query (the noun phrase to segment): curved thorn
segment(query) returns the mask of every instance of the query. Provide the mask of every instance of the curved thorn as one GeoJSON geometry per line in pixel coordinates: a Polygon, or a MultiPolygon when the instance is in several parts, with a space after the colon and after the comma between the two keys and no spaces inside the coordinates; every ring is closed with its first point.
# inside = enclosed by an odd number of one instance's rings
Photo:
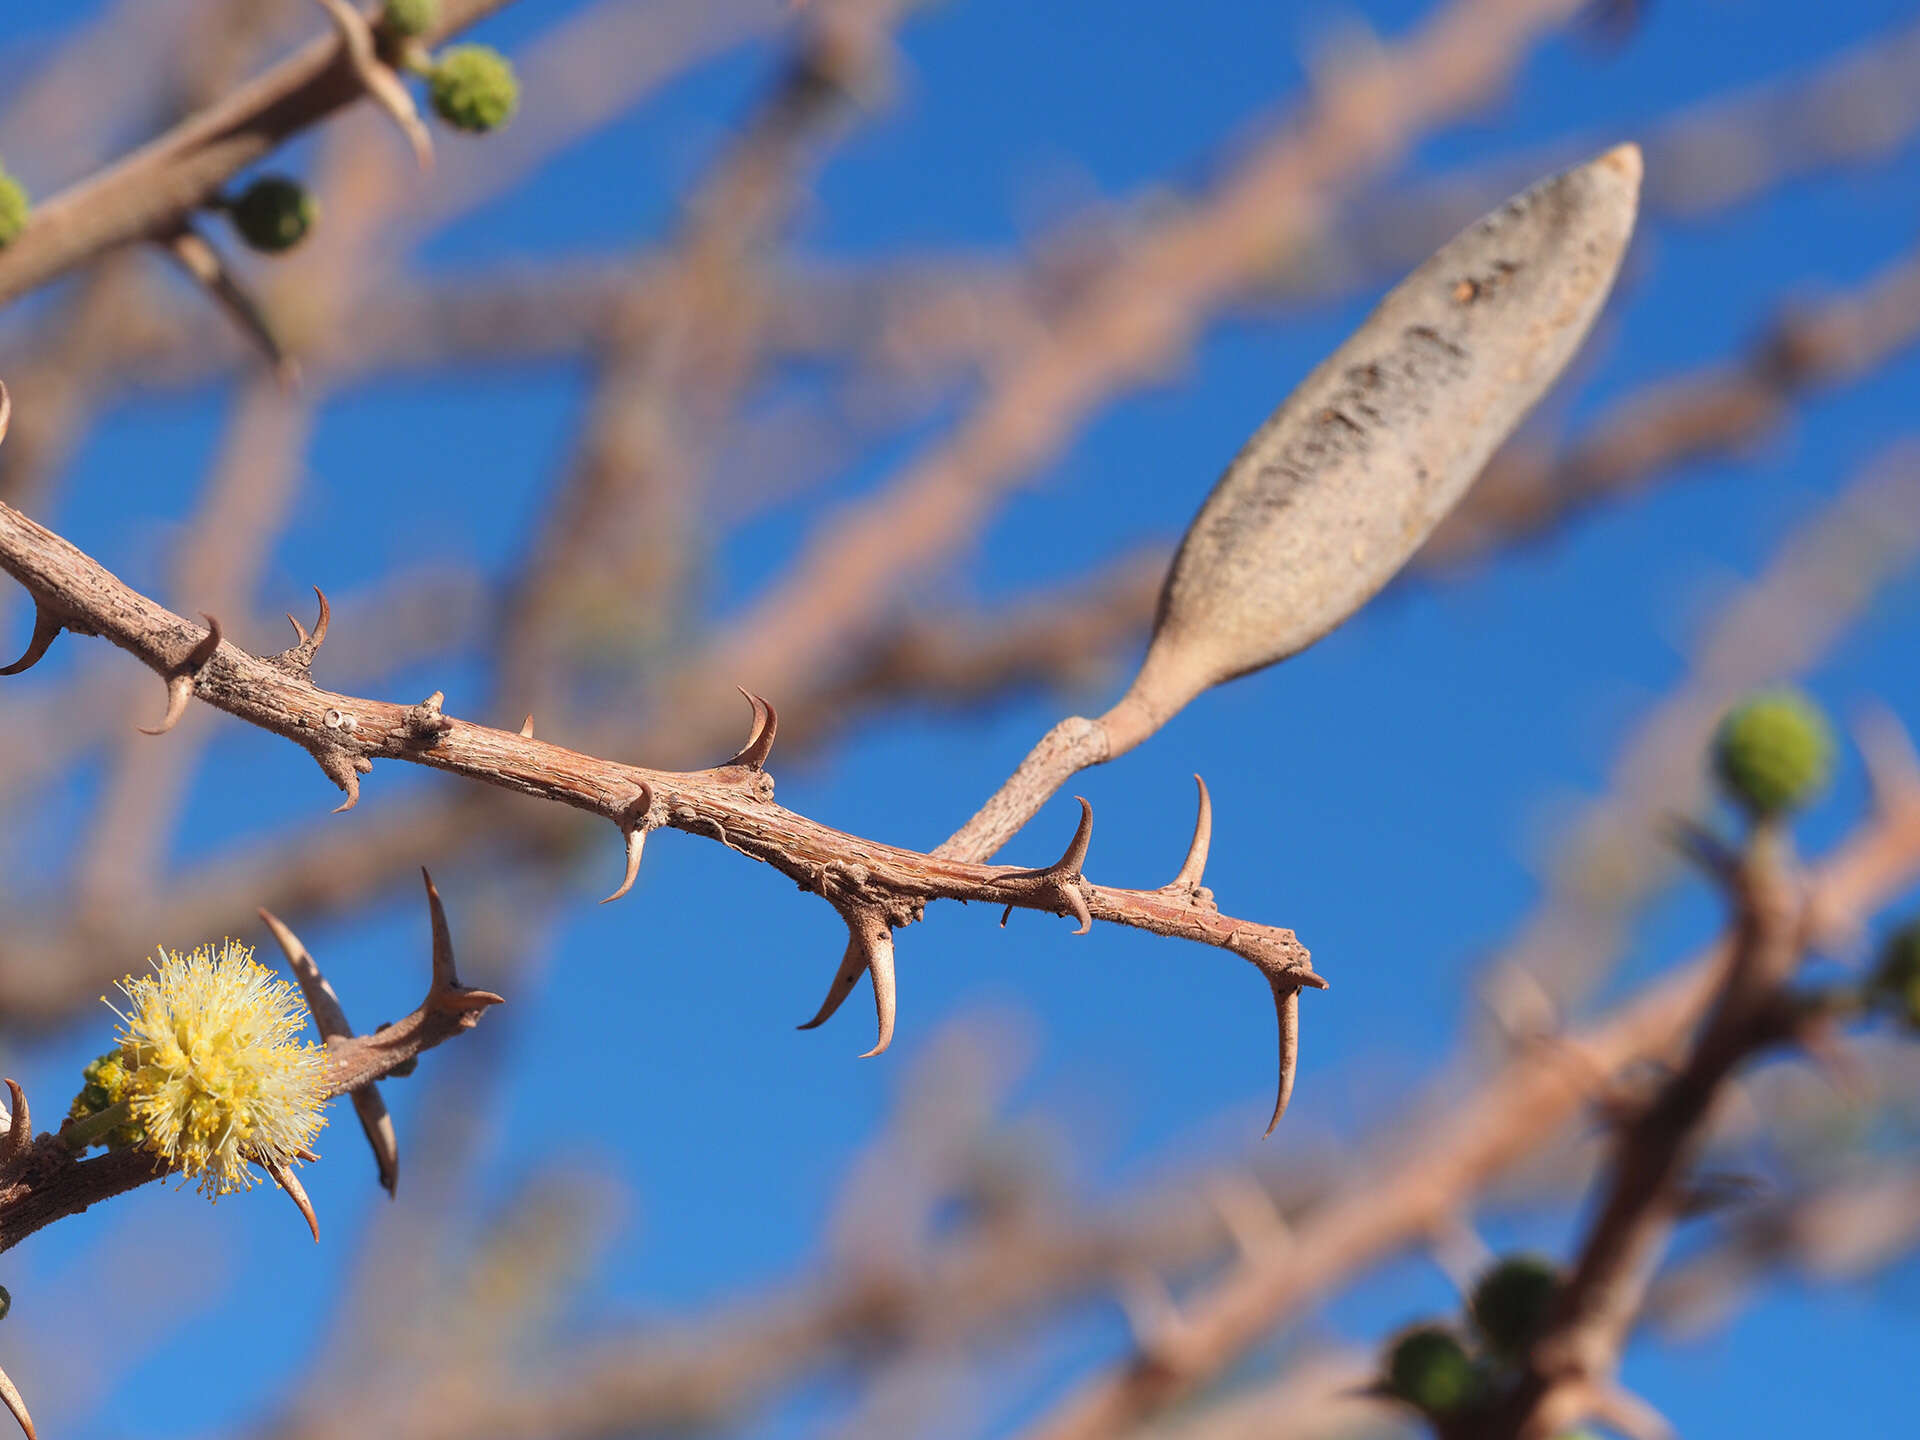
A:
{"type": "Polygon", "coordinates": [[[347,0],[318,0],[335,26],[352,69],[371,98],[399,127],[411,146],[417,165],[423,171],[432,169],[434,156],[432,140],[411,95],[392,68],[379,58],[373,33],[365,17],[347,0]]]}
{"type": "MultiPolygon", "coordinates": [[[[0,1370],[0,1399],[16,1420],[27,1440],[37,1440],[37,1432],[23,1399],[18,1390],[4,1370],[0,1370]]],[[[4,392],[0,389],[0,432],[4,432],[4,392]]]]}
{"type": "Polygon", "coordinates": [[[530,711],[525,718],[518,733],[524,738],[534,738],[534,716],[530,711]]]}
{"type": "Polygon", "coordinates": [[[12,664],[0,669],[0,676],[9,676],[25,672],[42,659],[64,626],[45,609],[36,602],[34,628],[25,652],[12,664]]]}
{"type": "Polygon", "coordinates": [[[892,931],[882,918],[873,917],[855,932],[860,944],[871,981],[876,1009],[877,1037],[875,1045],[858,1058],[874,1058],[890,1048],[895,1029],[897,994],[892,931]]]}
{"type": "Polygon", "coordinates": [[[336,993],[302,942],[279,918],[265,908],[259,908],[256,912],[283,950],[317,1028],[324,1040],[353,1037],[353,1032],[336,993]]]}
{"type": "Polygon", "coordinates": [[[1072,915],[1079,923],[1073,934],[1082,936],[1092,929],[1092,917],[1084,893],[1078,884],[1069,884],[1061,887],[1061,894],[1072,915]]]}
{"type": "Polygon", "coordinates": [[[1058,861],[1050,869],[1056,873],[1077,874],[1085,862],[1089,847],[1093,820],[1091,805],[1084,797],[1076,796],[1082,811],[1076,831],[1066,850],[1058,861]]]}
{"type": "Polygon", "coordinates": [[[203,619],[207,622],[208,632],[194,647],[183,662],[166,677],[168,699],[167,708],[159,727],[138,727],[141,733],[156,736],[168,733],[183,716],[193,695],[196,678],[218,649],[222,639],[220,624],[215,617],[203,612],[203,619]]]}
{"type": "Polygon", "coordinates": [[[1279,1029],[1279,1074],[1276,1104],[1265,1134],[1270,1137],[1287,1110],[1294,1086],[1297,1064],[1299,1025],[1299,988],[1276,979],[1270,981],[1275,1002],[1279,1029]]]}
{"type": "Polygon", "coordinates": [[[170,732],[183,716],[193,692],[193,677],[184,674],[175,676],[166,680],[167,694],[167,707],[162,720],[157,727],[137,727],[141,733],[151,736],[159,736],[170,732]]]}
{"type": "Polygon", "coordinates": [[[313,586],[318,602],[318,613],[316,623],[311,636],[311,650],[317,651],[324,642],[330,621],[330,606],[326,596],[319,586],[313,586]]]}
{"type": "Polygon", "coordinates": [[[634,885],[640,868],[647,834],[645,824],[637,824],[625,830],[625,870],[622,880],[616,890],[602,900],[602,905],[624,897],[634,885]]]}
{"type": "Polygon", "coordinates": [[[795,1027],[801,1030],[810,1030],[821,1026],[834,1015],[854,988],[859,977],[867,968],[866,961],[856,940],[850,936],[842,961],[831,983],[826,996],[813,1018],[795,1027]]]}
{"type": "Polygon", "coordinates": [[[218,248],[184,220],[169,232],[157,234],[155,239],[194,281],[201,285],[265,356],[282,386],[290,390],[299,384],[300,366],[286,351],[267,315],[251,292],[236,278],[218,248]]]}
{"type": "Polygon", "coordinates": [[[290,612],[283,612],[296,632],[296,644],[293,648],[298,649],[306,647],[310,639],[309,634],[304,625],[290,612]]]}
{"type": "Polygon", "coordinates": [[[299,1210],[309,1226],[315,1243],[319,1242],[320,1236],[317,1215],[311,1202],[300,1182],[290,1167],[270,1159],[263,1159],[261,1163],[279,1186],[283,1189],[299,1210]]]}
{"type": "Polygon", "coordinates": [[[1198,811],[1192,839],[1188,852],[1177,875],[1167,889],[1196,888],[1200,885],[1209,854],[1212,823],[1212,808],[1208,789],[1202,777],[1196,773],[1194,777],[1198,788],[1198,811]]]}
{"type": "Polygon", "coordinates": [[[736,687],[752,707],[753,715],[752,725],[746,745],[721,768],[737,766],[754,769],[762,769],[771,751],[777,732],[778,720],[777,713],[771,703],[741,687],[736,687]]]}
{"type": "Polygon", "coordinates": [[[26,1096],[21,1086],[9,1077],[5,1081],[10,1097],[10,1121],[7,1133],[0,1141],[0,1165],[11,1160],[27,1147],[32,1135],[30,1111],[26,1096]]]}
{"type": "Polygon", "coordinates": [[[609,903],[626,895],[635,883],[640,866],[648,829],[647,819],[654,799],[650,785],[640,781],[639,793],[623,811],[619,822],[625,839],[626,853],[624,875],[619,887],[600,903],[609,903]]]}
{"type": "Polygon", "coordinates": [[[11,412],[11,402],[10,395],[4,382],[0,382],[0,441],[4,440],[10,420],[11,412]]]}
{"type": "Polygon", "coordinates": [[[422,874],[430,909],[432,936],[431,986],[430,997],[460,989],[451,937],[442,901],[427,869],[423,865],[422,874]]]}
{"type": "Polygon", "coordinates": [[[369,1083],[352,1090],[350,1098],[376,1161],[381,1186],[392,1198],[397,1192],[398,1156],[397,1139],[394,1125],[376,1085],[369,1083]]]}

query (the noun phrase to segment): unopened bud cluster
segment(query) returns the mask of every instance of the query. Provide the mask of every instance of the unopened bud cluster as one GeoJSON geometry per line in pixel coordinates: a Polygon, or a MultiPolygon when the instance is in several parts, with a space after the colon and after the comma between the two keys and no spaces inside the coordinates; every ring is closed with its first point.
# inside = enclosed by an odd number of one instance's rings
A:
{"type": "Polygon", "coordinates": [[[1562,1287],[1561,1271],[1550,1261],[1521,1253],[1501,1259],[1474,1285],[1466,1309],[1466,1325],[1431,1320],[1409,1327],[1389,1340],[1383,1358],[1382,1388],[1433,1422],[1456,1426],[1493,1406],[1516,1380],[1534,1341],[1541,1335],[1562,1287]]]}
{"type": "Polygon", "coordinates": [[[1770,820],[1805,806],[1825,788],[1830,774],[1833,751],[1832,733],[1822,711],[1804,696],[1789,690],[1754,695],[1727,713],[1716,734],[1712,754],[1714,772],[1726,795],[1756,820],[1770,820]]]}
{"type": "MultiPolygon", "coordinates": [[[[460,44],[431,57],[421,40],[440,24],[439,0],[387,0],[377,21],[383,55],[399,68],[411,70],[425,77],[431,109],[449,126],[470,133],[488,133],[508,123],[519,106],[519,85],[511,64],[498,50],[479,44],[460,44]]],[[[239,238],[254,251],[277,255],[295,248],[316,225],[320,208],[314,195],[296,180],[279,174],[258,178],[237,195],[216,200],[212,207],[225,211],[239,238]]],[[[25,224],[27,205],[25,193],[0,169],[0,246],[4,246],[25,224]]]]}
{"type": "Polygon", "coordinates": [[[0,165],[0,250],[13,243],[25,229],[31,214],[32,206],[27,190],[0,165]]]}

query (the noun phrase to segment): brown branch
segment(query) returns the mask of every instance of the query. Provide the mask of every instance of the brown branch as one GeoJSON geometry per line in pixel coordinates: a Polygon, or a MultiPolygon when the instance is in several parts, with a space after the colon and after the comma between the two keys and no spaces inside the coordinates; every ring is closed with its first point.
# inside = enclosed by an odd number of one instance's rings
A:
{"type": "MultiPolygon", "coordinates": [[[[1477,1088],[1454,1101],[1405,1151],[1331,1192],[1293,1227],[1292,1243],[1272,1258],[1245,1264],[1187,1305],[1179,1346],[1132,1360],[1085,1388],[1024,1433],[1026,1440],[1088,1440],[1124,1433],[1222,1372],[1288,1316],[1375,1261],[1408,1246],[1421,1244],[1498,1174],[1526,1159],[1589,1104],[1595,1083],[1641,1061],[1668,1060],[1711,1003],[1727,964],[1727,947],[1717,944],[1594,1029],[1528,1046],[1477,1088]]],[[[1836,916],[1842,899],[1860,916],[1897,895],[1920,875],[1920,793],[1900,794],[1816,871],[1810,886],[1809,913],[1836,916]]]]}
{"type": "MultiPolygon", "coordinates": [[[[59,1132],[49,1132],[0,1164],[0,1252],[9,1249],[42,1227],[170,1173],[166,1161],[143,1149],[113,1150],[89,1160],[59,1132]]],[[[327,1035],[324,1088],[328,1098],[351,1093],[412,1064],[423,1053],[472,1028],[486,1008],[502,1002],[500,996],[459,983],[439,899],[429,878],[427,884],[433,923],[433,975],[425,998],[409,1016],[361,1037],[327,1035]]],[[[287,1187],[297,1200],[304,1198],[295,1186],[287,1187]]]]}
{"type": "MultiPolygon", "coordinates": [[[[361,98],[366,93],[340,40],[332,35],[312,42],[239,90],[84,181],[37,206],[26,230],[0,253],[0,305],[111,249],[173,231],[195,209],[204,206],[227,180],[295,134],[361,98]]],[[[442,0],[439,24],[428,40],[434,43],[470,26],[505,4],[508,0],[442,0]]]]}
{"type": "Polygon", "coordinates": [[[1715,999],[1685,1062],[1620,1136],[1596,1212],[1571,1274],[1544,1330],[1530,1351],[1518,1391],[1476,1425],[1487,1440],[1543,1440],[1595,1414],[1596,1401],[1612,1393],[1620,1356],[1667,1238],[1686,1209],[1685,1181],[1705,1145],[1714,1108],[1734,1070],[1763,1050],[1792,1036],[1792,1010],[1784,988],[1797,969],[1809,938],[1804,887],[1786,852],[1786,835],[1769,826],[1760,828],[1729,880],[1738,915],[1715,999]]]}
{"type": "MultiPolygon", "coordinates": [[[[1224,948],[1253,963],[1273,984],[1324,986],[1292,931],[1223,917],[1207,897],[1190,890],[1126,890],[1087,882],[1072,854],[1040,873],[938,858],[837,832],[772,803],[772,780],[761,770],[736,767],[690,772],[658,771],[583,755],[540,740],[454,719],[433,700],[409,707],[321,690],[297,664],[257,657],[222,641],[192,675],[193,693],[214,706],[307,748],[353,804],[375,758],[407,760],[597,815],[623,830],[664,825],[707,836],[781,871],[849,916],[878,917],[889,930],[918,920],[927,902],[939,899],[975,900],[1056,914],[1076,914],[1224,948]]],[[[41,611],[71,630],[99,634],[165,676],[204,646],[207,633],[130,589],[69,543],[8,507],[0,506],[0,565],[29,589],[41,611]]]]}

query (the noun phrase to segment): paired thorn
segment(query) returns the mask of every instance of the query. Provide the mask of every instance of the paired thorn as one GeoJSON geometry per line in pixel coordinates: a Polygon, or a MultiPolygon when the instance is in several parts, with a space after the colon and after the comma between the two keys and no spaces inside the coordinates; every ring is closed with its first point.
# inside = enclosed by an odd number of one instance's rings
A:
{"type": "MultiPolygon", "coordinates": [[[[16,1387],[4,1370],[0,1370],[0,1398],[19,1425],[27,1440],[37,1440],[37,1432],[24,1401],[16,1387]]],[[[0,407],[0,431],[4,430],[4,409],[0,407]]],[[[4,396],[0,396],[0,401],[4,401],[4,396]]]]}
{"type": "Polygon", "coordinates": [[[26,1149],[32,1138],[30,1111],[26,1096],[21,1086],[10,1077],[4,1080],[10,1095],[10,1120],[6,1135],[0,1138],[0,1167],[7,1165],[26,1149]]]}
{"type": "Polygon", "coordinates": [[[318,613],[314,629],[310,634],[301,621],[289,611],[285,616],[296,630],[297,644],[280,654],[279,659],[292,664],[303,671],[310,671],[314,656],[325,640],[330,622],[330,605],[323,591],[317,585],[313,587],[318,603],[318,613]]]}
{"type": "MultiPolygon", "coordinates": [[[[624,811],[619,822],[625,841],[625,867],[622,880],[616,890],[599,903],[605,904],[623,898],[632,888],[639,872],[649,827],[648,818],[653,799],[651,787],[642,781],[639,795],[624,811]]],[[[530,734],[531,716],[527,726],[530,734]]]]}
{"type": "Polygon", "coordinates": [[[1271,977],[1270,983],[1276,1007],[1279,1035],[1278,1087],[1275,1106],[1265,1134],[1270,1137],[1287,1110],[1294,1087],[1297,1067],[1299,1034],[1299,986],[1271,977]]]}
{"type": "MultiPolygon", "coordinates": [[[[324,1042],[355,1037],[338,996],[303,943],[278,917],[263,907],[256,911],[283,950],[324,1042]]],[[[389,1114],[376,1085],[369,1083],[349,1092],[352,1102],[375,1159],[381,1184],[391,1197],[396,1191],[398,1163],[397,1137],[389,1114]]]]}
{"type": "Polygon", "coordinates": [[[752,725],[746,745],[720,768],[741,767],[758,770],[763,768],[773,746],[777,732],[778,720],[777,712],[770,702],[737,686],[752,708],[753,714],[752,725]]]}
{"type": "Polygon", "coordinates": [[[867,906],[842,911],[849,928],[849,939],[841,964],[815,1017],[797,1027],[805,1031],[818,1027],[831,1018],[852,991],[863,971],[870,976],[874,995],[878,1035],[874,1046],[858,1058],[871,1058],[886,1052],[893,1039],[897,1010],[897,993],[894,944],[891,927],[882,911],[867,906]]]}
{"type": "Polygon", "coordinates": [[[0,669],[0,676],[10,676],[30,670],[47,652],[64,627],[63,623],[43,604],[36,600],[34,628],[26,649],[20,658],[10,665],[0,669]]]}
{"type": "Polygon", "coordinates": [[[269,1159],[263,1159],[262,1163],[274,1180],[292,1200],[308,1224],[315,1243],[319,1243],[320,1235],[317,1214],[309,1197],[291,1167],[269,1159]]]}
{"type": "Polygon", "coordinates": [[[347,0],[317,0],[333,22],[354,73],[373,100],[392,119],[406,137],[421,171],[433,169],[434,151],[431,135],[421,118],[413,98],[394,70],[379,57],[375,35],[365,16],[347,0]]]}
{"type": "MultiPolygon", "coordinates": [[[[1060,858],[1052,865],[1039,869],[1014,871],[995,877],[994,884],[1000,888],[1039,898],[1070,914],[1078,923],[1075,935],[1087,934],[1092,928],[1092,917],[1082,885],[1082,871],[1090,845],[1093,820],[1091,805],[1084,797],[1076,797],[1081,807],[1081,816],[1074,835],[1060,858]]],[[[1014,906],[1010,904],[1003,913],[1001,923],[1003,927],[1014,906]]]]}
{"type": "Polygon", "coordinates": [[[1202,777],[1196,773],[1194,777],[1198,790],[1198,808],[1193,836],[1186,856],[1178,872],[1166,889],[1196,891],[1200,888],[1204,871],[1209,855],[1212,824],[1212,808],[1209,791],[1202,777]]]}
{"type": "Polygon", "coordinates": [[[214,655],[222,641],[221,627],[217,619],[202,611],[202,618],[207,622],[208,632],[194,647],[183,661],[171,668],[165,677],[168,698],[166,712],[159,726],[154,728],[139,727],[141,733],[156,736],[168,733],[181,719],[194,692],[195,682],[201,672],[214,655]]]}

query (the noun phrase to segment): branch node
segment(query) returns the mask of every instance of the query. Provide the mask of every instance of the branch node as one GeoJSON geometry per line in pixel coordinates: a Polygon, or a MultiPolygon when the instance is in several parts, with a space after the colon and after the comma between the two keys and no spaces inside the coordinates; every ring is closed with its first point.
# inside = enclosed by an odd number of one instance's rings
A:
{"type": "Polygon", "coordinates": [[[453,727],[454,721],[442,713],[444,693],[437,690],[421,702],[406,710],[403,722],[407,738],[410,743],[423,747],[430,747],[438,743],[453,727]]]}
{"type": "Polygon", "coordinates": [[[323,591],[316,584],[313,588],[318,601],[318,615],[314,629],[310,634],[301,622],[288,611],[287,617],[296,632],[297,640],[295,645],[271,658],[277,664],[303,677],[309,677],[315,655],[326,637],[330,621],[330,605],[323,591]]]}

